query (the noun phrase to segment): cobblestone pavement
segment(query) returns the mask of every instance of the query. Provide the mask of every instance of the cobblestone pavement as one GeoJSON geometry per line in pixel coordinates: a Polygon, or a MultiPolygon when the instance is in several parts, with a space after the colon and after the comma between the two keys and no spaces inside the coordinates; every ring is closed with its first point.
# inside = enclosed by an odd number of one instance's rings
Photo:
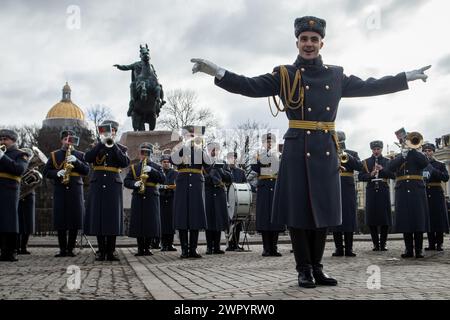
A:
{"type": "MultiPolygon", "coordinates": [[[[120,262],[94,262],[92,253],[85,250],[75,258],[53,258],[56,249],[46,248],[32,248],[33,256],[20,256],[21,260],[17,263],[0,263],[0,299],[220,299],[246,300],[257,299],[390,299],[450,299],[450,248],[443,252],[427,252],[424,259],[399,259],[403,249],[403,241],[390,241],[388,252],[372,252],[370,242],[355,242],[355,252],[359,255],[355,258],[343,257],[331,257],[333,244],[328,241],[323,261],[327,273],[337,278],[339,282],[338,287],[318,287],[314,289],[302,289],[298,287],[293,256],[290,252],[290,244],[279,244],[283,257],[261,257],[262,245],[251,245],[251,252],[228,252],[223,255],[204,255],[205,246],[201,246],[198,251],[203,255],[202,259],[179,259],[179,252],[164,253],[154,250],[154,255],[149,257],[135,257],[136,248],[119,248],[120,262]],[[79,266],[81,270],[81,290],[67,290],[66,282],[69,276],[65,271],[70,264],[79,266]],[[380,289],[368,289],[368,281],[376,276],[370,273],[371,268],[380,270],[380,289]]],[[[369,281],[370,286],[376,286],[377,282],[369,281]]]]}
{"type": "Polygon", "coordinates": [[[30,248],[31,255],[19,255],[19,261],[14,263],[6,262],[0,262],[0,299],[109,299],[152,299],[151,295],[137,277],[134,271],[119,252],[120,262],[95,262],[92,251],[85,249],[77,256],[73,258],[56,258],[52,257],[58,251],[54,248],[30,248]],[[66,270],[72,265],[80,267],[80,290],[69,290],[67,283],[71,276],[66,270]]]}

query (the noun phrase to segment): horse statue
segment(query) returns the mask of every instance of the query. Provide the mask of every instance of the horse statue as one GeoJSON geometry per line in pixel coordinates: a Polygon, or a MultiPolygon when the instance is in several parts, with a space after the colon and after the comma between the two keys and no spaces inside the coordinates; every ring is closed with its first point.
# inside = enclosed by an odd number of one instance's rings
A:
{"type": "Polygon", "coordinates": [[[154,68],[152,64],[150,64],[150,57],[148,45],[146,43],[145,47],[140,44],[140,57],[141,61],[136,62],[130,65],[113,65],[118,69],[124,71],[132,70],[130,89],[130,96],[129,109],[126,115],[132,118],[132,123],[134,131],[145,131],[145,123],[148,123],[150,131],[155,130],[156,119],[159,115],[161,107],[165,104],[162,86],[159,82],[154,68]]]}

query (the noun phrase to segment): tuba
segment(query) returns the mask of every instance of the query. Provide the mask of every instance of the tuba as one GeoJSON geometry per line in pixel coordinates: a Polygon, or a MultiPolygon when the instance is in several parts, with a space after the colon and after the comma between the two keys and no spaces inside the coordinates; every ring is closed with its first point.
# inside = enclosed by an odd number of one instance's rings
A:
{"type": "Polygon", "coordinates": [[[29,194],[34,191],[34,189],[40,185],[43,179],[42,174],[37,170],[42,166],[46,164],[48,159],[37,147],[33,146],[31,149],[25,148],[21,150],[27,152],[30,157],[29,162],[28,168],[22,177],[21,181],[20,190],[20,199],[24,198],[29,194]]]}

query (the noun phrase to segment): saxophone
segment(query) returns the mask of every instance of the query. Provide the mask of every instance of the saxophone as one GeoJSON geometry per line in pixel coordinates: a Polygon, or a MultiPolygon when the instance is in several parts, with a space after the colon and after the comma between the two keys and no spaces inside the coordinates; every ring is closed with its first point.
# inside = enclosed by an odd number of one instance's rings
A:
{"type": "Polygon", "coordinates": [[[149,175],[148,174],[143,172],[143,169],[146,165],[147,167],[147,157],[145,157],[142,162],[141,171],[141,173],[138,180],[142,182],[138,192],[140,194],[144,194],[146,185],[145,187],[146,182],[149,177],[149,175]]]}
{"type": "MultiPolygon", "coordinates": [[[[66,161],[64,165],[65,174],[64,175],[61,183],[67,185],[70,181],[70,175],[74,167],[74,165],[66,161]]],[[[66,159],[70,156],[73,149],[73,145],[69,145],[66,151],[65,158],[66,159]]]]}

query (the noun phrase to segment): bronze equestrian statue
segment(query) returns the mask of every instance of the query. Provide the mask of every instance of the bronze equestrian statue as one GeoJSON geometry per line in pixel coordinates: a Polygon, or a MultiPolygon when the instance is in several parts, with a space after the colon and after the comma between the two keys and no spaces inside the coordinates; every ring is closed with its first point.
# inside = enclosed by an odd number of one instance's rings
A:
{"type": "Polygon", "coordinates": [[[146,43],[145,47],[140,44],[140,56],[141,60],[130,65],[113,65],[120,70],[125,71],[132,70],[130,89],[130,96],[129,109],[126,116],[132,117],[132,123],[134,131],[145,131],[145,123],[149,123],[149,130],[151,131],[155,129],[156,119],[159,115],[161,107],[165,104],[162,86],[159,82],[154,68],[152,64],[150,64],[150,58],[148,45],[146,43]]]}

